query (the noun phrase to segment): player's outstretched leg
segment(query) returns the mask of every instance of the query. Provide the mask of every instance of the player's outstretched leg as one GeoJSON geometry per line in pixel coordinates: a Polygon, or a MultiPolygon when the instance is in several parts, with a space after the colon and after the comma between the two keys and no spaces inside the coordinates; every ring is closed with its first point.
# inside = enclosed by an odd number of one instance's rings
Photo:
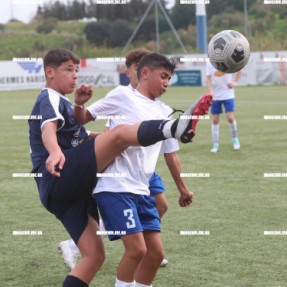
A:
{"type": "Polygon", "coordinates": [[[146,121],[133,125],[120,125],[111,130],[104,133],[96,137],[94,146],[95,148],[98,172],[102,171],[113,161],[115,157],[122,153],[128,146],[147,146],[155,144],[156,142],[164,140],[168,138],[175,138],[184,143],[191,142],[195,134],[194,131],[197,123],[201,116],[206,115],[212,102],[212,96],[209,94],[205,94],[188,109],[180,118],[173,120],[154,120],[146,121]]]}

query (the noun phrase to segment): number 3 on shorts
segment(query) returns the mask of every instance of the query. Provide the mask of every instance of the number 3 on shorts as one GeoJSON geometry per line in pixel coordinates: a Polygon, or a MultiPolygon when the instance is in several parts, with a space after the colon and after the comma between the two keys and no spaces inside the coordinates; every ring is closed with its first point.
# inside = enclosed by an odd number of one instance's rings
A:
{"type": "Polygon", "coordinates": [[[134,220],[133,210],[131,209],[125,209],[127,210],[123,210],[124,215],[126,218],[127,216],[129,221],[126,222],[126,225],[128,229],[134,228],[136,227],[135,218],[134,220]]]}

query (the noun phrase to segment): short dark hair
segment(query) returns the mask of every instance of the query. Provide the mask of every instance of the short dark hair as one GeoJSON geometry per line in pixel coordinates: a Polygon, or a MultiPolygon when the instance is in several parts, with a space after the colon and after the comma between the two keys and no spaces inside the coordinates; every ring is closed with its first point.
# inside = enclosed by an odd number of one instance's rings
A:
{"type": "Polygon", "coordinates": [[[44,72],[46,68],[46,67],[50,66],[56,69],[57,68],[64,62],[71,60],[76,64],[79,64],[80,62],[80,58],[72,52],[68,50],[61,48],[57,48],[55,49],[50,50],[45,54],[44,59],[44,72]]]}
{"type": "Polygon", "coordinates": [[[138,80],[140,80],[141,76],[141,71],[143,67],[147,67],[149,70],[153,71],[156,69],[160,68],[164,68],[168,70],[173,74],[175,67],[176,69],[176,64],[174,60],[171,60],[164,56],[160,54],[156,53],[152,53],[143,57],[139,64],[139,66],[137,72],[138,80]]]}
{"type": "Polygon", "coordinates": [[[132,50],[126,55],[126,59],[125,63],[128,69],[133,63],[139,63],[141,59],[145,56],[149,54],[151,54],[151,52],[144,48],[140,48],[138,49],[132,50]]]}

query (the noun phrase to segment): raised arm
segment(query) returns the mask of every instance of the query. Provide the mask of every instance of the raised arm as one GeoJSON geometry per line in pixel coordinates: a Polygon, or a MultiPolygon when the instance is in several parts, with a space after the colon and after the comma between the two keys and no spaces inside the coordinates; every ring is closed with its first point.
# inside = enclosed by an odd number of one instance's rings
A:
{"type": "Polygon", "coordinates": [[[166,163],[169,169],[175,183],[180,193],[179,204],[182,208],[191,204],[193,200],[193,192],[190,191],[186,184],[184,180],[180,175],[182,170],[181,169],[180,161],[175,151],[171,153],[165,153],[164,155],[166,163]]]}
{"type": "Polygon", "coordinates": [[[76,123],[79,124],[83,125],[89,122],[95,120],[87,109],[85,109],[84,104],[91,98],[93,93],[93,89],[92,86],[87,86],[81,85],[80,87],[76,89],[74,96],[74,104],[73,115],[76,123]]]}
{"type": "Polygon", "coordinates": [[[208,92],[209,93],[213,95],[212,91],[211,76],[207,76],[206,79],[206,81],[208,92]]]}
{"type": "Polygon", "coordinates": [[[241,70],[237,72],[233,81],[234,82],[229,83],[228,86],[230,88],[235,88],[233,87],[237,86],[237,84],[241,76],[242,72],[242,70],[241,70]]]}

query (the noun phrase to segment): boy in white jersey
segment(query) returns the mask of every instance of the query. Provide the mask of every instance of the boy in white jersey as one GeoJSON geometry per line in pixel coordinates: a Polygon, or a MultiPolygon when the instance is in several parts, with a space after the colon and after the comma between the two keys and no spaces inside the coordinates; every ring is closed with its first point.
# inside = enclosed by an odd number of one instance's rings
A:
{"type": "Polygon", "coordinates": [[[213,96],[213,102],[211,107],[212,119],[212,132],[213,146],[210,152],[216,153],[219,148],[219,124],[220,114],[223,113],[222,105],[224,105],[227,118],[229,125],[230,131],[232,136],[233,148],[235,150],[239,150],[240,146],[239,141],[237,135],[237,126],[236,121],[234,117],[235,99],[234,93],[234,89],[242,73],[242,71],[237,72],[233,81],[232,74],[226,74],[222,72],[215,69],[209,61],[208,61],[206,65],[206,73],[207,79],[206,81],[209,94],[210,92],[213,96]]]}
{"type": "MultiPolygon", "coordinates": [[[[176,153],[179,149],[177,140],[173,139],[169,139],[164,141],[160,153],[164,154],[165,160],[173,178],[179,190],[189,190],[184,180],[180,175],[181,171],[180,161],[176,153]]],[[[146,55],[150,54],[151,52],[143,48],[130,51],[126,56],[126,66],[127,68],[126,73],[130,80],[130,84],[127,86],[134,91],[138,85],[137,69],[139,65],[140,60],[146,55]]],[[[160,176],[154,172],[151,177],[149,181],[149,186],[150,194],[155,198],[158,212],[161,220],[168,208],[168,203],[164,194],[165,188],[162,180],[160,176]]],[[[58,247],[64,259],[64,261],[68,269],[71,270],[76,264],[79,252],[76,246],[72,240],[67,240],[61,242],[58,247]]],[[[161,267],[166,265],[169,262],[164,258],[160,265],[161,267]]],[[[105,130],[109,130],[110,125],[108,120],[108,122],[106,125],[105,130]]],[[[171,108],[169,113],[173,113],[172,112],[171,108]]],[[[100,221],[100,229],[101,227],[101,219],[100,221]]],[[[104,227],[101,229],[104,230],[104,227]]]]}
{"type": "MultiPolygon", "coordinates": [[[[109,236],[110,240],[122,239],[126,250],[117,271],[116,287],[150,286],[156,274],[158,268],[164,257],[164,252],[160,235],[160,220],[154,198],[149,195],[149,180],[154,170],[162,143],[157,143],[145,149],[139,148],[129,148],[114,160],[112,164],[104,171],[108,174],[120,174],[122,177],[101,177],[94,191],[94,196],[96,200],[107,230],[115,233],[109,236]]],[[[99,115],[114,115],[119,117],[111,120],[111,130],[121,123],[135,123],[143,120],[160,119],[168,119],[170,109],[157,100],[167,89],[168,83],[175,66],[166,57],[154,53],[144,57],[140,63],[138,70],[139,86],[134,91],[127,87],[119,87],[112,91],[103,99],[93,104],[87,109],[75,109],[74,114],[76,122],[84,124],[95,119],[99,115]]],[[[183,190],[179,200],[180,206],[185,207],[192,203],[193,193],[188,190],[183,190]]],[[[206,104],[211,100],[211,96],[206,94],[206,104]]],[[[76,101],[83,101],[79,97],[76,101]]],[[[141,139],[142,143],[146,139],[141,139]]]]}

